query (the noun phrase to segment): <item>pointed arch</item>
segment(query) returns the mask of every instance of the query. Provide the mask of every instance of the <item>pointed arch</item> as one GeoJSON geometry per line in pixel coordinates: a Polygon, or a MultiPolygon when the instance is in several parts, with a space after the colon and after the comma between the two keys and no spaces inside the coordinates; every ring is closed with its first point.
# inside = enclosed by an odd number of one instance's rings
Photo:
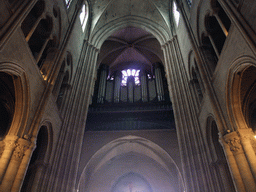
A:
{"type": "Polygon", "coordinates": [[[230,119],[231,127],[235,130],[242,128],[246,128],[250,127],[250,126],[246,120],[246,114],[244,110],[247,106],[245,105],[244,100],[246,100],[246,96],[249,91],[250,91],[250,87],[245,88],[243,86],[244,92],[243,96],[242,94],[241,96],[241,88],[243,81],[246,77],[246,72],[250,71],[252,69],[256,69],[256,59],[248,56],[241,56],[243,57],[239,57],[234,61],[229,70],[229,75],[228,73],[227,81],[226,98],[228,106],[228,114],[230,119]]]}
{"type": "Polygon", "coordinates": [[[14,112],[11,124],[9,130],[8,134],[16,135],[20,134],[24,131],[27,122],[30,105],[29,86],[25,71],[19,64],[12,62],[5,62],[4,60],[0,60],[0,72],[6,73],[12,77],[14,87],[14,91],[15,103],[14,112]]]}
{"type": "Polygon", "coordinates": [[[156,37],[160,44],[162,45],[166,43],[167,41],[171,39],[170,34],[165,28],[156,23],[149,19],[136,16],[129,15],[121,18],[119,18],[113,21],[111,21],[103,26],[95,32],[93,32],[90,39],[89,40],[90,43],[99,49],[103,43],[113,32],[126,27],[129,26],[138,27],[136,28],[141,28],[149,32],[156,37]]]}
{"type": "Polygon", "coordinates": [[[111,167],[106,169],[109,165],[115,165],[115,170],[111,176],[104,181],[109,186],[104,186],[106,190],[108,188],[110,189],[119,178],[126,174],[130,172],[135,172],[143,176],[147,180],[154,184],[152,186],[153,192],[156,185],[157,181],[163,184],[163,187],[165,187],[165,191],[171,191],[177,188],[184,191],[185,187],[181,173],[179,169],[174,161],[170,155],[163,149],[151,141],[141,137],[130,135],[113,140],[113,141],[104,146],[94,154],[85,167],[79,181],[78,186],[79,191],[89,190],[94,187],[98,187],[95,178],[99,179],[96,175],[102,172],[102,170],[105,170],[104,174],[107,174],[107,170],[112,171],[111,167]],[[162,172],[162,181],[158,180],[159,179],[156,175],[162,172]],[[154,167],[155,165],[156,167],[153,172],[150,167],[147,167],[147,164],[154,167]],[[127,167],[123,169],[118,166],[127,167]],[[130,162],[137,162],[135,163],[128,163],[130,162]],[[147,168],[145,170],[144,164],[147,168]],[[164,182],[169,181],[166,183],[164,182]]]}

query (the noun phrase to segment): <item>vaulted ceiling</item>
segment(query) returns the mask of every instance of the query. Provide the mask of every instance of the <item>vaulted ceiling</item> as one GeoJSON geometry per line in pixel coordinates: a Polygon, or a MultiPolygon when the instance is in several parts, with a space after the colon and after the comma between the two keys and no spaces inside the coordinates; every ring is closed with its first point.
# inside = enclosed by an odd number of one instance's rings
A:
{"type": "Polygon", "coordinates": [[[141,29],[133,27],[127,27],[117,31],[112,34],[103,44],[100,51],[98,62],[98,64],[103,63],[109,65],[111,73],[112,71],[126,69],[128,68],[145,69],[149,71],[151,68],[153,63],[162,62],[163,57],[161,47],[159,43],[155,37],[149,33],[141,29]]]}

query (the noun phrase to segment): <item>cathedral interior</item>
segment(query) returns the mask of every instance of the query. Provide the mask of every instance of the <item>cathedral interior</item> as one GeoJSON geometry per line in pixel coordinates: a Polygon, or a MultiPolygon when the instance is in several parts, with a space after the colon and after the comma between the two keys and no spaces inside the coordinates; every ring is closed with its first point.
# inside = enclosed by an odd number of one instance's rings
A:
{"type": "Polygon", "coordinates": [[[256,192],[256,0],[250,0],[21,0],[0,0],[0,192],[173,192],[256,192]]]}

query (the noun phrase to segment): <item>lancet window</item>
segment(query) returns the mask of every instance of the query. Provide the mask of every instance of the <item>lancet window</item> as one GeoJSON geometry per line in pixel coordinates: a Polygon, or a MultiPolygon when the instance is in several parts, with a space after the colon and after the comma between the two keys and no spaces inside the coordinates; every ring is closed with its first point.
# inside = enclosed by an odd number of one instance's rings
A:
{"type": "Polygon", "coordinates": [[[80,17],[80,21],[82,28],[83,32],[84,32],[86,25],[88,17],[88,14],[87,5],[84,3],[81,10],[80,17]]]}
{"type": "Polygon", "coordinates": [[[178,26],[180,18],[180,14],[177,7],[176,3],[173,1],[173,13],[174,19],[176,23],[177,27],[178,26]]]}

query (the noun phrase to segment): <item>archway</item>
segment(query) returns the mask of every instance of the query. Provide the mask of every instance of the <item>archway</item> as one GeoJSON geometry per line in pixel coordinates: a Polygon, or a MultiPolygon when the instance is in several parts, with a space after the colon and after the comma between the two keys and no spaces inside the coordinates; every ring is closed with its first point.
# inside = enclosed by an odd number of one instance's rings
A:
{"type": "Polygon", "coordinates": [[[37,136],[36,147],[31,157],[27,172],[25,177],[23,183],[21,190],[25,192],[30,190],[33,191],[38,191],[37,187],[40,186],[40,182],[41,182],[39,178],[44,174],[48,164],[49,158],[51,154],[52,142],[52,126],[50,122],[47,121],[46,120],[40,128],[37,136]]]}
{"type": "Polygon", "coordinates": [[[131,172],[122,176],[118,179],[114,185],[112,190],[110,191],[114,192],[127,191],[129,190],[130,191],[152,192],[152,190],[149,184],[141,175],[131,172]]]}
{"type": "Polygon", "coordinates": [[[207,120],[207,140],[210,152],[211,164],[211,173],[214,180],[212,181],[215,183],[214,187],[216,191],[220,191],[224,189],[226,190],[224,191],[235,191],[234,185],[233,182],[229,168],[223,149],[219,141],[219,131],[216,122],[212,116],[209,116],[207,120]]]}
{"type": "Polygon", "coordinates": [[[6,124],[5,132],[0,136],[13,135],[18,135],[22,133],[26,127],[26,123],[29,109],[30,106],[29,101],[30,97],[29,96],[29,91],[28,84],[26,76],[24,69],[17,65],[19,64],[0,61],[0,69],[2,86],[8,91],[4,93],[2,98],[5,97],[5,102],[2,102],[2,110],[8,114],[8,122],[6,121],[2,125],[6,124]],[[6,97],[9,93],[9,97],[7,99],[6,97]]]}
{"type": "Polygon", "coordinates": [[[100,191],[112,191],[116,189],[116,186],[125,176],[130,175],[127,180],[131,181],[133,177],[131,173],[137,178],[139,177],[141,182],[144,182],[143,186],[146,187],[149,192],[154,191],[184,191],[185,189],[182,176],[178,167],[171,157],[164,150],[154,143],[146,139],[136,136],[129,135],[112,141],[104,146],[94,154],[84,169],[79,181],[78,187],[79,191],[93,192],[100,191]]]}
{"type": "Polygon", "coordinates": [[[256,98],[255,93],[256,79],[255,75],[256,71],[256,67],[255,60],[247,57],[237,58],[230,70],[229,74],[227,95],[227,99],[229,106],[229,110],[228,110],[231,121],[235,130],[239,129],[248,128],[254,128],[255,116],[255,106],[256,98]]]}

